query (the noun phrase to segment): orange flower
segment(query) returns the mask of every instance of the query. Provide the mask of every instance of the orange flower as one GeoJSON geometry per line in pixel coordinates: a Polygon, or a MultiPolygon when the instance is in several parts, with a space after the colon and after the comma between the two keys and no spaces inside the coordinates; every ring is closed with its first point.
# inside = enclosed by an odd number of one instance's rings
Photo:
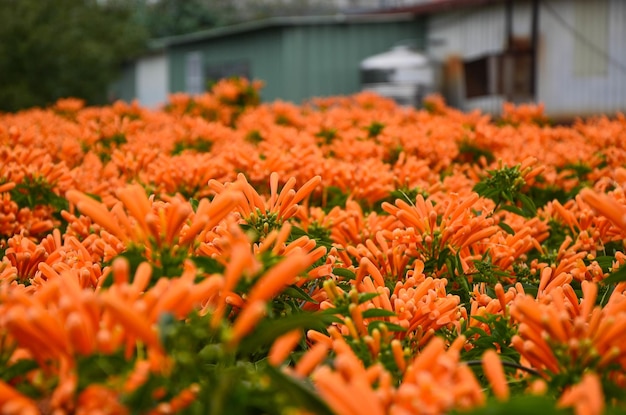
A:
{"type": "Polygon", "coordinates": [[[295,329],[284,334],[275,340],[268,355],[268,359],[269,363],[275,366],[281,364],[295,348],[302,337],[302,333],[300,329],[295,329]]]}
{"type": "Polygon", "coordinates": [[[583,200],[595,210],[609,219],[612,223],[626,233],[626,206],[617,202],[615,199],[605,194],[599,194],[590,189],[582,189],[580,193],[583,200]]]}
{"type": "Polygon", "coordinates": [[[509,397],[509,389],[500,358],[495,350],[490,349],[483,354],[482,365],[484,372],[492,387],[495,396],[501,400],[507,400],[509,397]]]}
{"type": "Polygon", "coordinates": [[[563,393],[558,402],[558,407],[573,407],[576,415],[598,415],[604,412],[605,403],[601,384],[597,374],[593,373],[586,373],[579,383],[569,388],[563,393]]]}

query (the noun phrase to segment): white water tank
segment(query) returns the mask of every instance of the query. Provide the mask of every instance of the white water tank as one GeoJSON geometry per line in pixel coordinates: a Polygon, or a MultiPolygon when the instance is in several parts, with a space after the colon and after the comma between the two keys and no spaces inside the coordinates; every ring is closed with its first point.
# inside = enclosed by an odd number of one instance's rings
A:
{"type": "Polygon", "coordinates": [[[375,92],[383,96],[394,99],[400,105],[417,107],[421,105],[423,99],[426,95],[435,91],[435,78],[434,69],[429,59],[423,54],[419,53],[406,45],[399,45],[386,52],[369,57],[362,61],[360,66],[362,90],[367,90],[375,92]]]}

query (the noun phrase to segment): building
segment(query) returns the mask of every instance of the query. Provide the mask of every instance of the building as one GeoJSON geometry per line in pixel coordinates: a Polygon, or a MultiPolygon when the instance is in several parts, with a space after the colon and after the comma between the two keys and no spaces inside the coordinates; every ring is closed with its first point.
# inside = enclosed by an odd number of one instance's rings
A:
{"type": "Polygon", "coordinates": [[[152,41],[151,53],[129,64],[120,80],[112,89],[113,96],[127,100],[137,98],[144,105],[152,106],[165,101],[168,92],[201,93],[212,80],[237,75],[262,80],[266,83],[261,95],[266,102],[279,99],[297,102],[316,96],[351,94],[360,91],[359,63],[369,56],[386,50],[399,43],[410,43],[423,48],[425,39],[425,21],[416,18],[412,13],[381,13],[323,16],[277,17],[152,41]]]}
{"type": "Polygon", "coordinates": [[[467,110],[476,108],[498,114],[504,101],[521,102],[543,102],[548,115],[555,119],[570,119],[574,117],[603,113],[626,112],[626,0],[439,0],[431,3],[387,9],[386,12],[409,12],[419,16],[427,16],[427,55],[442,66],[444,82],[441,88],[449,103],[467,110]]]}
{"type": "Polygon", "coordinates": [[[360,89],[359,63],[369,56],[381,53],[408,39],[423,51],[440,71],[440,90],[450,104],[466,110],[477,108],[497,115],[505,102],[544,102],[547,114],[556,119],[604,113],[626,112],[626,0],[446,0],[416,1],[378,2],[370,8],[336,16],[279,17],[154,41],[153,53],[131,64],[118,86],[118,96],[127,99],[136,97],[147,106],[164,101],[168,92],[201,92],[211,79],[237,74],[264,80],[263,100],[281,99],[298,102],[311,97],[354,93],[360,89]]]}

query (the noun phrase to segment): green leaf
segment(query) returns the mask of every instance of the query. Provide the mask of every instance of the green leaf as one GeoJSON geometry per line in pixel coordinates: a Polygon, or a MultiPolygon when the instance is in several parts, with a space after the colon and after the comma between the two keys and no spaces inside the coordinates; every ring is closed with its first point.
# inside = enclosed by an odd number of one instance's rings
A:
{"type": "Polygon", "coordinates": [[[515,214],[520,216],[525,217],[526,215],[524,211],[516,206],[510,205],[503,205],[499,208],[501,209],[515,214]]]}
{"type": "Polygon", "coordinates": [[[39,206],[50,206],[56,211],[66,210],[70,207],[68,201],[63,197],[54,192],[54,184],[48,183],[45,177],[34,177],[26,176],[23,181],[17,184],[14,188],[10,190],[11,199],[21,208],[26,207],[33,209],[39,206]]]}
{"type": "Polygon", "coordinates": [[[604,284],[615,284],[621,282],[626,281],[626,265],[622,265],[618,270],[612,273],[606,278],[601,282],[604,284]]]}
{"type": "Polygon", "coordinates": [[[362,313],[363,318],[372,318],[389,317],[393,317],[397,314],[392,311],[384,309],[376,308],[374,309],[369,309],[362,312],[362,313]]]}
{"type": "Polygon", "coordinates": [[[368,138],[374,138],[378,136],[381,133],[385,126],[384,124],[377,121],[375,121],[367,127],[368,133],[368,138]]]}
{"type": "Polygon", "coordinates": [[[319,302],[314,299],[307,293],[299,287],[295,285],[291,285],[284,290],[283,294],[297,299],[315,304],[319,302]]]}
{"type": "Polygon", "coordinates": [[[557,409],[555,399],[548,396],[541,396],[525,394],[524,395],[514,396],[508,400],[503,402],[495,399],[490,399],[487,404],[473,410],[453,411],[452,414],[465,415],[520,415],[537,414],[548,415],[567,414],[571,413],[569,410],[557,409]]]}
{"type": "Polygon", "coordinates": [[[28,359],[21,359],[14,363],[14,364],[3,367],[0,367],[0,377],[3,381],[8,382],[15,378],[15,377],[24,375],[30,371],[39,367],[36,361],[28,359]]]}
{"type": "Polygon", "coordinates": [[[381,294],[377,293],[360,293],[358,297],[358,304],[361,304],[366,302],[370,300],[379,296],[381,294]]]}
{"type": "Polygon", "coordinates": [[[193,211],[196,212],[199,204],[199,200],[194,198],[190,198],[189,201],[189,202],[191,206],[193,211]]]}
{"type": "Polygon", "coordinates": [[[458,156],[455,159],[456,162],[477,163],[480,158],[484,156],[488,164],[492,163],[495,159],[495,157],[489,149],[481,147],[467,139],[465,139],[458,144],[459,152],[458,156]]]}
{"type": "Polygon", "coordinates": [[[372,332],[375,328],[379,328],[379,331],[382,326],[386,326],[387,330],[395,332],[403,332],[407,330],[403,327],[397,324],[378,320],[374,320],[368,324],[368,332],[372,332]]]}
{"type": "Polygon", "coordinates": [[[224,265],[215,259],[210,257],[202,256],[194,256],[190,258],[197,267],[202,271],[206,273],[211,274],[222,273],[225,269],[224,265]]]}
{"type": "Polygon", "coordinates": [[[332,411],[310,385],[301,380],[293,378],[285,374],[280,370],[271,366],[267,366],[266,372],[274,385],[279,389],[285,392],[290,398],[296,404],[302,409],[305,409],[310,412],[319,415],[333,415],[332,411]]]}
{"type": "Polygon", "coordinates": [[[524,216],[529,217],[533,217],[536,213],[537,209],[532,199],[530,198],[526,195],[522,193],[518,193],[517,196],[520,201],[521,201],[524,214],[524,216]]]}
{"type": "Polygon", "coordinates": [[[515,232],[512,227],[507,224],[504,222],[499,222],[498,225],[501,228],[506,232],[511,235],[515,235],[515,232]]]}
{"type": "Polygon", "coordinates": [[[93,193],[86,193],[84,194],[95,200],[101,203],[102,203],[102,199],[101,196],[98,195],[93,193]]]}
{"type": "Polygon", "coordinates": [[[134,364],[134,359],[127,360],[124,355],[121,349],[112,354],[95,354],[87,356],[80,356],[77,360],[78,388],[79,391],[94,383],[103,383],[113,377],[118,377],[127,373],[131,370],[134,364]]]}
{"type": "Polygon", "coordinates": [[[294,329],[301,329],[306,330],[311,329],[324,332],[328,326],[334,322],[341,322],[335,316],[319,313],[304,312],[297,314],[292,314],[287,316],[274,319],[265,319],[258,324],[254,331],[240,342],[239,352],[245,355],[250,354],[260,349],[265,346],[268,346],[280,336],[294,329]]]}
{"type": "Polygon", "coordinates": [[[325,246],[329,251],[332,247],[331,233],[329,229],[318,224],[319,223],[313,222],[308,228],[308,232],[296,226],[293,226],[289,237],[289,241],[295,240],[303,236],[306,236],[316,242],[316,246],[325,246]]]}
{"type": "Polygon", "coordinates": [[[604,272],[609,271],[612,267],[614,260],[615,262],[615,257],[613,256],[599,256],[595,258],[595,260],[602,269],[604,272]]]}
{"type": "Polygon", "coordinates": [[[348,269],[344,268],[333,268],[332,272],[334,275],[342,277],[347,279],[348,280],[352,280],[356,278],[356,274],[352,271],[348,269]]]}

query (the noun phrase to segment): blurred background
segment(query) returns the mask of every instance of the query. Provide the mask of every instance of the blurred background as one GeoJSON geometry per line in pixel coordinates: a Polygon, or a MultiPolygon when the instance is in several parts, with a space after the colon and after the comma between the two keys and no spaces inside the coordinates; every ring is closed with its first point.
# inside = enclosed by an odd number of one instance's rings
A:
{"type": "Polygon", "coordinates": [[[622,0],[0,0],[0,111],[13,111],[34,106],[45,106],[62,97],[81,97],[91,104],[105,104],[120,99],[152,107],[161,106],[172,92],[202,93],[219,78],[241,76],[266,82],[261,95],[266,102],[281,99],[299,103],[312,97],[349,94],[368,89],[390,97],[403,105],[419,107],[424,96],[437,91],[450,104],[464,110],[479,109],[497,115],[505,102],[542,102],[548,115],[557,120],[599,114],[626,112],[626,1],[622,0]]]}

